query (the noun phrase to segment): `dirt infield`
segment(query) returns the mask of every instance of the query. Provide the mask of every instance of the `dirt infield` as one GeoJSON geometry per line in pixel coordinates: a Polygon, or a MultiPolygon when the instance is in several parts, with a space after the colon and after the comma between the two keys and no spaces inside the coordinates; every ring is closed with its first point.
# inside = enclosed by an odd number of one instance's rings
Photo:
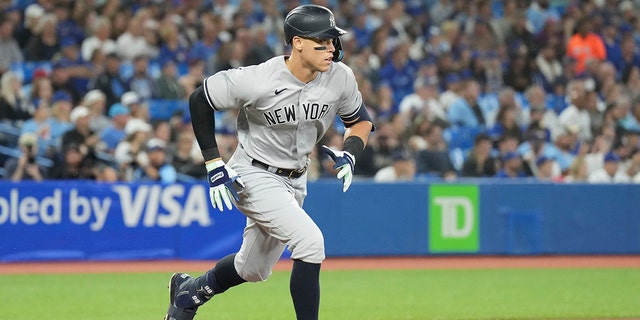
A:
{"type": "MultiPolygon", "coordinates": [[[[463,269],[528,268],[640,268],[640,254],[631,256],[546,256],[524,257],[487,256],[441,257],[396,257],[374,258],[329,258],[323,264],[323,270],[376,269],[463,269]]],[[[15,263],[0,263],[0,274],[54,274],[77,273],[116,273],[139,272],[164,272],[208,270],[214,265],[214,261],[156,260],[154,261],[129,261],[107,262],[100,261],[78,262],[37,262],[15,263]]],[[[275,270],[290,270],[292,264],[290,260],[282,260],[276,264],[275,270]]]]}

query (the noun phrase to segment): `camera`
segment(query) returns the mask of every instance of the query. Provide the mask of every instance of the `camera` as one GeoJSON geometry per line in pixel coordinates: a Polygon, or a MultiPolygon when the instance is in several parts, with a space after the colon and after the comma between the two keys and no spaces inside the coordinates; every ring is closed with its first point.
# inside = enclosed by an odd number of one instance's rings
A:
{"type": "Polygon", "coordinates": [[[34,146],[32,145],[26,145],[25,147],[27,151],[27,160],[29,164],[32,164],[36,162],[35,156],[33,153],[34,146]]]}

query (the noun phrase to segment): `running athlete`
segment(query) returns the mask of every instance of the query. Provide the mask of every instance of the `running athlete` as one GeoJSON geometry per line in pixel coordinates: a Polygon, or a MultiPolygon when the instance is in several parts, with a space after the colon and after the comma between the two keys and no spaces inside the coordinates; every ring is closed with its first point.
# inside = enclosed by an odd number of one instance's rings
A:
{"type": "Polygon", "coordinates": [[[277,56],[261,64],[219,72],[205,79],[203,85],[190,94],[189,105],[194,131],[204,157],[209,179],[211,205],[219,210],[232,209],[233,203],[247,218],[242,244],[238,252],[222,258],[212,269],[195,278],[183,273],[175,273],[170,280],[170,303],[165,320],[193,320],[198,308],[214,296],[242,283],[264,281],[270,276],[273,267],[288,245],[293,263],[290,281],[290,291],[297,319],[318,319],[320,297],[319,274],[325,256],[323,235],[320,229],[302,208],[307,182],[306,172],[312,150],[338,115],[346,127],[342,152],[322,145],[322,149],[334,160],[338,178],[342,180],[344,193],[349,189],[357,157],[363,150],[374,124],[364,105],[352,70],[340,61],[342,57],[340,36],[347,33],[336,26],[332,12],[324,6],[304,5],[295,8],[285,17],[285,42],[293,47],[290,56],[277,56]],[[221,159],[215,138],[214,112],[239,108],[237,123],[238,146],[226,165],[221,159]]]}

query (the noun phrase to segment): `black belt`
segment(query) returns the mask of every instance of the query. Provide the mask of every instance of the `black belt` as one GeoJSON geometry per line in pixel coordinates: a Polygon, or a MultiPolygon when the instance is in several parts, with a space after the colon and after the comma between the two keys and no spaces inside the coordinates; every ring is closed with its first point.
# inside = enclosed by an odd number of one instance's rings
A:
{"type": "Polygon", "coordinates": [[[282,176],[290,178],[298,178],[302,176],[306,172],[307,168],[306,166],[300,169],[287,169],[270,166],[260,161],[253,159],[251,162],[253,166],[263,169],[276,174],[282,176]]]}

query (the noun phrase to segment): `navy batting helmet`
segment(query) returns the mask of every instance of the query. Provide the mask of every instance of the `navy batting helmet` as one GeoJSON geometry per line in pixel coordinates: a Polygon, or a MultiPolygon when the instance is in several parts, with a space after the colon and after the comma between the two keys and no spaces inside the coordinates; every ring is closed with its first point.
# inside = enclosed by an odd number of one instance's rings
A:
{"type": "Polygon", "coordinates": [[[284,21],[284,29],[286,45],[290,44],[294,36],[324,39],[332,39],[335,49],[333,61],[340,61],[343,55],[342,51],[342,47],[339,36],[346,34],[346,31],[336,26],[333,13],[326,7],[315,5],[302,5],[295,8],[288,13],[284,21]]]}

